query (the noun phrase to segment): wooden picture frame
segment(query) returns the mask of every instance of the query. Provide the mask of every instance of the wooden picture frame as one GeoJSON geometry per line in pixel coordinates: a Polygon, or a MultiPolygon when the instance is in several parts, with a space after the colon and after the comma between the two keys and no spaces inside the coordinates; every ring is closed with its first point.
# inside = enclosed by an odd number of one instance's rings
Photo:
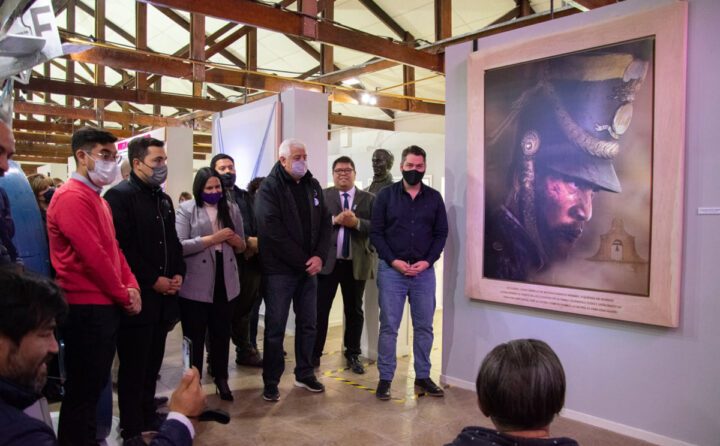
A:
{"type": "Polygon", "coordinates": [[[680,2],[582,27],[477,51],[468,56],[468,135],[466,293],[468,298],[669,327],[677,327],[681,273],[684,166],[685,90],[687,3],[680,2]],[[590,216],[584,215],[582,225],[554,233],[554,221],[567,220],[568,210],[552,213],[553,204],[548,197],[555,177],[576,188],[573,197],[590,188],[590,216]],[[621,107],[611,108],[610,121],[597,121],[583,134],[582,120],[605,113],[604,103],[622,94],[621,107]],[[628,90],[638,72],[639,48],[652,48],[639,84],[628,90]],[[593,150],[607,143],[616,148],[610,155],[593,150]],[[560,164],[575,166],[568,173],[560,164]]]}

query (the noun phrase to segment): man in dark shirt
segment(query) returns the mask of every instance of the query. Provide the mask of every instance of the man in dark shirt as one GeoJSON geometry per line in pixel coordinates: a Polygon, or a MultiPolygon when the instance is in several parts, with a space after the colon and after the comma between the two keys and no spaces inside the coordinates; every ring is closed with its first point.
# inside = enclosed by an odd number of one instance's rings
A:
{"type": "Polygon", "coordinates": [[[278,383],[284,370],[283,341],[290,306],[292,301],[296,317],[295,356],[295,385],[313,392],[324,392],[324,387],[314,375],[312,356],[316,332],[317,275],[321,270],[328,252],[331,232],[330,217],[324,203],[322,188],[307,169],[307,152],[303,143],[294,139],[286,139],[279,147],[279,159],[261,185],[255,201],[264,297],[266,305],[263,370],[264,389],[263,398],[268,401],[279,401],[278,383]]]}
{"type": "Polygon", "coordinates": [[[378,280],[380,315],[380,331],[378,345],[378,367],[380,378],[376,393],[377,399],[390,400],[390,387],[396,366],[396,350],[397,334],[401,321],[406,298],[410,303],[414,334],[413,347],[416,378],[414,383],[431,396],[443,396],[443,391],[430,378],[430,353],[433,341],[433,319],[435,308],[435,274],[432,265],[441,255],[448,233],[447,216],[442,198],[439,192],[421,183],[426,167],[426,155],[424,150],[417,146],[410,146],[402,152],[401,168],[403,180],[381,190],[377,196],[372,212],[370,237],[379,254],[378,280]]]}
{"type": "Polygon", "coordinates": [[[180,243],[175,228],[175,213],[171,199],[159,186],[167,180],[167,166],[164,142],[156,139],[139,137],[131,140],[128,146],[128,158],[132,167],[129,177],[108,191],[104,196],[111,208],[117,239],[130,267],[140,286],[143,305],[142,310],[138,315],[122,317],[118,334],[117,347],[120,364],[118,376],[118,399],[121,433],[125,445],[143,444],[142,431],[156,431],[163,420],[155,411],[154,398],[158,373],[163,361],[168,322],[179,319],[177,294],[182,284],[185,267],[180,243]]]}
{"type": "Polygon", "coordinates": [[[236,364],[257,367],[262,367],[262,358],[250,341],[250,312],[260,299],[260,284],[261,274],[258,254],[257,231],[254,209],[254,200],[248,191],[241,189],[235,185],[236,179],[236,173],[234,159],[226,154],[218,154],[212,158],[210,168],[216,171],[220,176],[223,187],[232,199],[237,203],[241,213],[243,222],[243,229],[247,249],[241,254],[236,255],[241,288],[240,295],[232,301],[232,328],[231,335],[236,351],[236,364]]]}

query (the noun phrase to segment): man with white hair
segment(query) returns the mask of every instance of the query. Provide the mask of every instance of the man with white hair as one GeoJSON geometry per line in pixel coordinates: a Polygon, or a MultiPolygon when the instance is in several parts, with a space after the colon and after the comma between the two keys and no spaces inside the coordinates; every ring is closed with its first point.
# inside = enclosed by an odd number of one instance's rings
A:
{"type": "Polygon", "coordinates": [[[255,200],[255,209],[258,233],[258,245],[262,247],[260,258],[266,310],[265,321],[263,376],[264,386],[263,398],[268,401],[279,401],[278,385],[284,370],[283,339],[291,302],[296,315],[295,360],[295,385],[313,392],[324,392],[324,387],[314,375],[312,356],[316,333],[317,275],[321,270],[329,249],[331,229],[329,215],[324,204],[321,186],[307,169],[307,152],[304,144],[297,139],[285,139],[279,149],[279,159],[261,185],[255,200]]]}

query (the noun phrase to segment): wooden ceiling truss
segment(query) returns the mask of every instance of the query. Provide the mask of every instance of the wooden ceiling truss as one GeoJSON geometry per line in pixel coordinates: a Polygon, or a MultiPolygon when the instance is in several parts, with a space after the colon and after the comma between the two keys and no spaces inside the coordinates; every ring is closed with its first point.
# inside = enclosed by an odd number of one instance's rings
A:
{"type": "MultiPolygon", "coordinates": [[[[280,0],[271,5],[251,0],[217,0],[201,2],[190,0],[141,0],[135,3],[135,28],[133,34],[106,17],[106,0],[94,0],[94,8],[78,0],[52,0],[56,16],[65,10],[66,22],[60,34],[65,41],[76,37],[76,22],[78,11],[94,18],[94,49],[54,61],[34,70],[29,85],[16,84],[16,92],[24,91],[24,97],[16,94],[14,128],[17,145],[17,161],[64,162],[70,154],[68,146],[72,132],[83,125],[117,124],[106,128],[121,139],[154,127],[171,126],[191,126],[196,130],[209,132],[209,115],[295,87],[330,93],[328,116],[330,124],[394,131],[395,111],[444,115],[444,103],[415,97],[415,69],[419,67],[439,73],[444,71],[444,47],[549,20],[550,14],[535,15],[528,0],[515,0],[517,6],[488,27],[475,33],[452,37],[452,0],[434,0],[435,42],[423,44],[379,6],[376,0],[357,0],[395,35],[394,39],[369,34],[334,22],[334,0],[280,0]],[[391,120],[366,119],[333,113],[332,102],[362,104],[363,85],[351,89],[341,85],[342,81],[397,66],[403,66],[402,96],[376,92],[377,105],[391,120]],[[293,77],[262,73],[258,66],[258,28],[282,33],[315,60],[318,65],[293,77]],[[148,42],[148,4],[155,8],[188,33],[188,43],[169,55],[154,52],[148,42]],[[372,57],[365,63],[347,68],[339,67],[334,60],[335,45],[366,53],[372,57]],[[192,82],[192,93],[185,95],[162,92],[163,77],[183,79],[192,82]],[[120,36],[130,48],[106,44],[107,28],[120,36]],[[212,33],[206,33],[206,15],[228,22],[212,33]],[[120,80],[112,85],[106,83],[106,68],[120,74],[120,80]],[[64,71],[64,80],[50,77],[51,66],[64,71]],[[212,64],[208,59],[220,55],[232,65],[212,64]],[[245,37],[244,54],[239,55],[235,43],[245,37]],[[120,106],[121,112],[106,110],[116,101],[120,106]],[[58,103],[50,95],[64,95],[64,103],[58,103]],[[143,110],[141,105],[152,105],[152,115],[143,110]],[[162,117],[163,106],[175,110],[162,117]],[[235,92],[231,101],[223,88],[235,92]],[[286,9],[296,2],[298,11],[286,9]],[[189,13],[189,21],[176,11],[189,13]],[[309,42],[319,42],[318,49],[309,42]]],[[[210,135],[195,133],[194,156],[203,159],[210,151],[210,135]]],[[[591,9],[610,4],[615,0],[574,0],[580,7],[591,9]]],[[[560,17],[580,11],[568,8],[554,12],[553,17],[560,17]]]]}

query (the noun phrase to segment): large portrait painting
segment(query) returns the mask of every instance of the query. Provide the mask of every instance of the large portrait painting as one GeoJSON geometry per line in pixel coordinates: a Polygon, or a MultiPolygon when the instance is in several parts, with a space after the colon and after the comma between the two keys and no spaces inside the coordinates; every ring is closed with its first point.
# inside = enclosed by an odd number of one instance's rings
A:
{"type": "Polygon", "coordinates": [[[681,249],[684,117],[684,76],[686,7],[680,3],[573,31],[495,48],[480,49],[469,57],[469,98],[467,294],[472,298],[666,326],[677,326],[681,249]]]}

